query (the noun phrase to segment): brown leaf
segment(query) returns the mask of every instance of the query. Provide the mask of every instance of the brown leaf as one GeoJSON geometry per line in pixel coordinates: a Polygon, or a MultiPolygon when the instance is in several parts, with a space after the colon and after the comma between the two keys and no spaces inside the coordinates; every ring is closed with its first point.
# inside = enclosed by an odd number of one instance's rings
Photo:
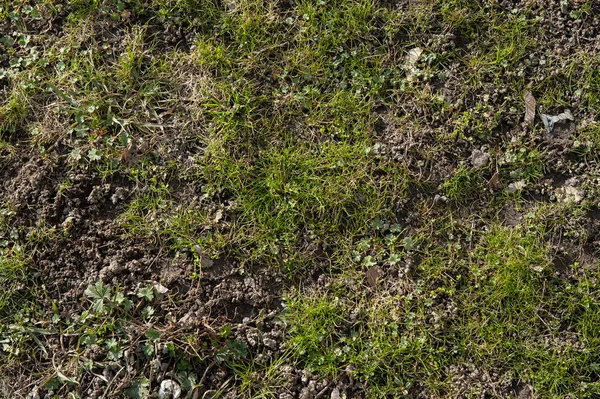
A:
{"type": "Polygon", "coordinates": [[[136,150],[135,140],[132,137],[128,147],[121,152],[120,159],[119,158],[120,163],[124,164],[128,163],[134,154],[135,154],[136,150]]]}
{"type": "Polygon", "coordinates": [[[120,163],[124,164],[128,162],[130,160],[131,156],[131,149],[129,148],[127,148],[122,151],[119,159],[120,163]]]}
{"type": "Polygon", "coordinates": [[[487,183],[487,186],[490,191],[501,189],[503,186],[499,179],[499,175],[498,171],[496,171],[487,183]]]}
{"type": "Polygon", "coordinates": [[[372,287],[375,287],[378,279],[383,273],[382,269],[378,266],[376,265],[369,268],[366,273],[366,277],[368,285],[372,287]]]}
{"type": "Polygon", "coordinates": [[[523,94],[523,97],[525,101],[525,116],[524,120],[525,124],[529,125],[533,124],[535,118],[535,114],[536,100],[530,91],[526,90],[523,94]]]}

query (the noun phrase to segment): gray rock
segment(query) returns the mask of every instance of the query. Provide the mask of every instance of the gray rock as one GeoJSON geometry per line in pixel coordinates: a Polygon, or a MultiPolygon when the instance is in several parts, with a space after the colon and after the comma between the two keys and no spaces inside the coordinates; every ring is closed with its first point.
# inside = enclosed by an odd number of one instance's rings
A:
{"type": "Polygon", "coordinates": [[[275,350],[278,348],[278,344],[276,340],[273,339],[268,337],[264,337],[263,339],[263,343],[266,347],[270,349],[275,350]]]}
{"type": "Polygon", "coordinates": [[[577,204],[582,201],[585,195],[584,191],[576,187],[569,185],[564,185],[566,186],[556,189],[556,196],[558,201],[564,203],[573,203],[577,204]]]}
{"type": "Polygon", "coordinates": [[[303,388],[301,392],[300,391],[299,399],[314,399],[316,395],[316,385],[315,381],[311,380],[308,385],[308,386],[303,388]]]}
{"type": "Polygon", "coordinates": [[[485,167],[489,162],[490,157],[488,153],[477,149],[473,149],[470,160],[473,167],[477,169],[485,167]]]}
{"type": "Polygon", "coordinates": [[[181,395],[181,388],[178,383],[170,379],[166,379],[161,382],[160,388],[158,394],[158,399],[178,399],[181,395]]]}

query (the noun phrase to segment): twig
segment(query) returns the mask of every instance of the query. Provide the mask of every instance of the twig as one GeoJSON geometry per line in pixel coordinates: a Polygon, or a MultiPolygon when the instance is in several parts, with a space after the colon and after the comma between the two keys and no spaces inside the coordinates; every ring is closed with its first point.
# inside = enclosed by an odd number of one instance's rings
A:
{"type": "Polygon", "coordinates": [[[335,380],[330,380],[328,384],[318,393],[317,394],[314,398],[317,399],[324,395],[327,390],[333,385],[334,381],[335,380]]]}
{"type": "Polygon", "coordinates": [[[214,366],[216,359],[210,363],[204,372],[198,384],[199,386],[203,385],[205,379],[207,375],[207,372],[214,366]]]}

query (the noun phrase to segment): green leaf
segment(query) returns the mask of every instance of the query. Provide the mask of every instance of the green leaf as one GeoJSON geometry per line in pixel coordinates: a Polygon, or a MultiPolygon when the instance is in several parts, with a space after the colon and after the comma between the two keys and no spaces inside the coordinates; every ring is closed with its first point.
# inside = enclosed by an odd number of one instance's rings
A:
{"type": "Polygon", "coordinates": [[[416,246],[416,244],[413,238],[409,236],[404,238],[403,243],[406,250],[409,251],[414,250],[416,246]]]}
{"type": "Polygon", "coordinates": [[[106,310],[106,308],[102,299],[97,299],[99,300],[94,301],[92,305],[92,310],[96,313],[104,313],[106,310]]]}
{"type": "Polygon", "coordinates": [[[131,310],[132,306],[132,301],[125,297],[121,292],[117,292],[119,293],[116,293],[114,298],[114,302],[122,306],[126,310],[131,310]]]}
{"type": "Polygon", "coordinates": [[[88,159],[91,161],[99,161],[101,158],[102,153],[99,150],[95,149],[90,149],[88,153],[88,159]]]}
{"type": "Polygon", "coordinates": [[[105,345],[108,350],[112,351],[118,348],[118,343],[116,339],[112,338],[105,342],[105,345]]]}
{"type": "Polygon", "coordinates": [[[154,344],[150,343],[146,343],[142,345],[142,350],[145,356],[149,359],[153,357],[154,353],[154,344]]]}
{"type": "Polygon", "coordinates": [[[376,218],[372,223],[373,227],[377,230],[379,230],[383,229],[385,225],[385,221],[379,218],[376,218]]]}
{"type": "Polygon", "coordinates": [[[82,157],[80,148],[75,148],[69,153],[69,157],[74,161],[77,161],[81,159],[82,157]]]}
{"type": "Polygon", "coordinates": [[[400,233],[402,230],[401,226],[398,224],[392,224],[389,229],[391,233],[400,233]]]}
{"type": "Polygon", "coordinates": [[[112,350],[108,352],[107,357],[110,360],[116,361],[122,358],[123,356],[123,350],[120,348],[115,349],[117,350],[112,350]]]}
{"type": "Polygon", "coordinates": [[[134,382],[133,382],[129,388],[127,389],[126,394],[129,398],[134,399],[145,399],[149,398],[150,394],[150,382],[147,378],[143,378],[139,380],[134,382]]]}
{"type": "Polygon", "coordinates": [[[81,343],[87,346],[97,343],[98,340],[96,335],[94,334],[89,334],[91,335],[87,335],[82,338],[81,343]]]}
{"type": "Polygon", "coordinates": [[[178,374],[178,377],[181,382],[181,386],[184,390],[188,392],[192,392],[197,383],[197,378],[195,374],[191,372],[185,372],[185,371],[178,374]]]}
{"type": "Polygon", "coordinates": [[[26,47],[28,44],[31,38],[31,36],[22,34],[23,35],[20,35],[18,42],[21,47],[26,47]]]}
{"type": "Polygon", "coordinates": [[[114,297],[114,302],[120,305],[124,302],[126,298],[121,292],[117,292],[114,297]]]}
{"type": "Polygon", "coordinates": [[[89,285],[83,293],[90,298],[95,299],[108,299],[110,296],[110,287],[105,285],[101,279],[94,285],[89,285]]]}
{"type": "Polygon", "coordinates": [[[150,328],[145,334],[146,338],[150,339],[151,340],[157,341],[160,339],[161,335],[162,334],[158,331],[152,328],[150,328]]]}
{"type": "Polygon", "coordinates": [[[374,257],[370,256],[366,256],[363,260],[363,262],[364,266],[369,267],[375,266],[377,263],[376,259],[374,257]]]}
{"type": "Polygon", "coordinates": [[[390,265],[394,265],[398,263],[401,259],[402,258],[400,255],[396,254],[391,254],[388,261],[390,265]]]}
{"type": "Polygon", "coordinates": [[[144,298],[149,302],[154,298],[154,290],[152,286],[147,286],[143,288],[137,293],[137,297],[144,298]]]}
{"type": "Polygon", "coordinates": [[[5,35],[1,38],[0,39],[0,43],[1,43],[6,47],[8,48],[13,46],[15,41],[14,40],[11,36],[5,35]]]}
{"type": "Polygon", "coordinates": [[[153,315],[155,311],[154,310],[151,306],[147,306],[143,308],[141,313],[144,318],[149,318],[153,315]]]}
{"type": "Polygon", "coordinates": [[[46,382],[44,386],[47,390],[51,390],[55,391],[59,389],[60,388],[62,384],[60,382],[57,378],[52,378],[46,382]]]}

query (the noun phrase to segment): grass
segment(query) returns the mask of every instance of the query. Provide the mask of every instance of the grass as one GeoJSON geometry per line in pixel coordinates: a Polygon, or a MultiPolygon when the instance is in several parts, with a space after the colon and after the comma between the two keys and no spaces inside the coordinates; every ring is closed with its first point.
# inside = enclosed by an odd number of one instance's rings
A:
{"type": "Polygon", "coordinates": [[[46,390],[56,395],[79,394],[81,383],[94,378],[104,361],[120,362],[132,350],[143,359],[120,394],[146,398],[155,387],[153,365],[161,347],[188,395],[210,383],[197,370],[215,367],[225,376],[205,392],[266,399],[301,390],[307,382],[290,383],[285,368],[333,386],[352,385],[347,397],[518,397],[530,386],[535,398],[595,397],[599,394],[599,333],[597,216],[600,193],[596,185],[600,78],[596,53],[581,40],[576,49],[568,39],[594,37],[593,1],[569,2],[561,7],[542,1],[508,7],[496,1],[434,0],[397,4],[372,0],[224,1],[154,0],[143,3],[103,0],[85,1],[0,2],[0,22],[12,30],[0,38],[4,58],[0,59],[0,150],[7,160],[0,224],[0,360],[10,366],[33,359],[46,390]],[[263,284],[264,276],[277,275],[280,322],[264,329],[282,329],[281,350],[246,346],[244,332],[232,333],[225,315],[210,315],[199,338],[172,328],[173,314],[191,312],[190,303],[180,292],[165,295],[141,282],[112,280],[90,285],[67,318],[58,297],[46,297],[38,257],[66,240],[80,240],[79,218],[95,218],[88,213],[61,213],[60,201],[80,189],[79,208],[91,206],[79,175],[95,187],[102,184],[127,188],[107,208],[106,219],[126,243],[141,242],[175,263],[193,259],[196,269],[178,277],[187,288],[211,282],[203,277],[214,262],[263,284]],[[25,160],[42,160],[57,171],[43,195],[59,198],[56,213],[38,212],[38,194],[11,183],[25,160]],[[537,112],[555,114],[569,107],[577,117],[573,126],[548,134],[540,125],[522,127],[525,90],[537,98],[537,112]],[[48,365],[48,351],[58,338],[77,337],[77,347],[61,358],[63,369],[48,365]],[[571,183],[583,197],[568,203],[559,194],[571,183]],[[471,163],[475,150],[489,155],[489,163],[477,168],[471,163]],[[551,24],[557,14],[565,18],[564,40],[551,24]],[[91,359],[91,346],[103,348],[101,361],[91,359]],[[45,22],[62,33],[34,28],[45,22]]]}
{"type": "Polygon", "coordinates": [[[583,303],[590,304],[598,287],[589,282],[595,278],[595,272],[587,273],[578,284],[567,283],[554,275],[554,267],[546,249],[540,242],[539,233],[497,226],[483,235],[472,251],[457,254],[455,246],[433,250],[423,260],[414,276],[403,283],[405,292],[393,295],[353,292],[349,295],[343,286],[329,294],[318,293],[307,295],[298,291],[288,299],[286,319],[290,325],[290,346],[309,368],[317,373],[337,377],[351,366],[352,376],[372,386],[371,396],[405,395],[414,384],[424,387],[434,396],[476,397],[478,378],[458,384],[449,373],[453,365],[468,365],[479,375],[490,375],[532,382],[540,397],[560,397],[574,393],[579,397],[593,397],[596,393],[591,372],[596,366],[595,353],[598,340],[597,332],[590,322],[596,311],[574,311],[583,303]],[[564,340],[565,345],[559,349],[554,344],[564,340]]]}
{"type": "Polygon", "coordinates": [[[405,171],[393,165],[372,166],[368,148],[355,145],[329,143],[312,147],[301,145],[288,145],[279,150],[266,150],[255,165],[242,165],[238,162],[217,160],[220,166],[217,170],[211,165],[206,166],[207,180],[217,182],[220,190],[228,190],[236,196],[239,213],[234,221],[239,227],[233,239],[238,241],[239,250],[246,255],[246,259],[267,261],[272,256],[276,266],[281,266],[281,260],[292,262],[299,261],[310,262],[309,259],[293,259],[298,255],[305,257],[299,250],[302,240],[314,241],[323,245],[337,247],[345,244],[336,241],[340,235],[351,237],[361,233],[367,222],[386,213],[391,200],[403,193],[407,184],[405,171]],[[389,177],[382,178],[374,175],[376,171],[387,172],[389,177]]]}
{"type": "Polygon", "coordinates": [[[23,292],[24,285],[27,281],[26,269],[27,262],[23,255],[17,248],[13,250],[7,250],[3,252],[0,258],[0,277],[4,284],[4,289],[0,297],[0,311],[4,318],[11,315],[13,312],[17,312],[19,307],[17,304],[23,292]]]}

